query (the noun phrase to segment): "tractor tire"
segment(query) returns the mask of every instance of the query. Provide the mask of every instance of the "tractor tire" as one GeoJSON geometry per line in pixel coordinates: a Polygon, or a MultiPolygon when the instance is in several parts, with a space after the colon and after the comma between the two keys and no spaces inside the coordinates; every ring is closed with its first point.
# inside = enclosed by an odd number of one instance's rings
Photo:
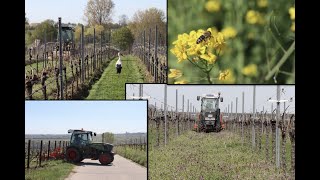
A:
{"type": "Polygon", "coordinates": [[[71,162],[76,163],[80,163],[78,162],[82,161],[82,159],[79,151],[77,150],[79,149],[74,148],[70,147],[72,148],[68,148],[66,152],[66,159],[71,162]]]}
{"type": "Polygon", "coordinates": [[[110,164],[113,160],[114,158],[111,154],[107,153],[102,153],[99,157],[99,161],[102,165],[106,165],[110,164]]]}

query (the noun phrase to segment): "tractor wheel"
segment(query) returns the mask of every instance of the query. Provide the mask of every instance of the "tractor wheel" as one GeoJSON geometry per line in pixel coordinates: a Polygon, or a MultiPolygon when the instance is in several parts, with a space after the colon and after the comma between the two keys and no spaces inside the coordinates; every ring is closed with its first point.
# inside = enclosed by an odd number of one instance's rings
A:
{"type": "Polygon", "coordinates": [[[68,148],[66,152],[66,158],[69,162],[70,161],[74,163],[77,163],[81,161],[81,159],[80,152],[75,148],[68,148]]]}
{"type": "Polygon", "coordinates": [[[104,153],[99,156],[99,161],[102,165],[106,165],[111,163],[113,160],[113,156],[107,153],[104,153]]]}
{"type": "Polygon", "coordinates": [[[114,158],[114,155],[110,154],[111,158],[111,162],[113,162],[114,158]]]}

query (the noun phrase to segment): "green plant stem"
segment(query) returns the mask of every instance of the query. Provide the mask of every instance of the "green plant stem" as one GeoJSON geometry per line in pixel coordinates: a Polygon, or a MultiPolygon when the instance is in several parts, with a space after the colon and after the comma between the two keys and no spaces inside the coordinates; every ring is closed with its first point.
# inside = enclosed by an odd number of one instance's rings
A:
{"type": "Polygon", "coordinates": [[[265,79],[265,80],[269,80],[273,75],[275,73],[277,73],[275,72],[279,70],[279,69],[285,62],[294,51],[295,49],[295,40],[291,45],[287,52],[285,53],[278,63],[267,75],[265,79]]]}
{"type": "Polygon", "coordinates": [[[210,79],[210,71],[207,71],[207,73],[206,71],[207,77],[209,84],[212,84],[212,81],[210,79]]]}
{"type": "Polygon", "coordinates": [[[189,62],[201,69],[203,72],[206,72],[206,69],[202,67],[201,67],[197,64],[192,62],[189,58],[187,58],[189,62]]]}

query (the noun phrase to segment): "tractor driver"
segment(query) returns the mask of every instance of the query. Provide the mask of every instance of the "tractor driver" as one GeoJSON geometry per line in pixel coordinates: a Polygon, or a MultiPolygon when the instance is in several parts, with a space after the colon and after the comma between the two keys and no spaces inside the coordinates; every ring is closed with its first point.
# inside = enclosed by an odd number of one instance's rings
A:
{"type": "Polygon", "coordinates": [[[80,138],[81,134],[77,134],[75,137],[74,143],[76,144],[80,144],[81,142],[81,136],[80,138]]]}

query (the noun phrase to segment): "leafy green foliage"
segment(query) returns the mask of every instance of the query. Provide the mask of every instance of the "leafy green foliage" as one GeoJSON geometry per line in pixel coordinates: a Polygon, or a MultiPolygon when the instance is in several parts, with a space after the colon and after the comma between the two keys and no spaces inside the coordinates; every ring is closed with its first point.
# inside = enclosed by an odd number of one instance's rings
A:
{"type": "Polygon", "coordinates": [[[132,46],[134,39],[133,35],[129,28],[127,27],[123,27],[116,30],[112,33],[112,42],[122,51],[128,50],[132,46]]]}
{"type": "Polygon", "coordinates": [[[26,38],[26,44],[28,44],[28,45],[34,42],[35,39],[40,39],[41,42],[44,42],[46,36],[46,40],[47,42],[51,41],[55,41],[57,37],[58,31],[57,27],[55,27],[55,23],[53,20],[49,20],[49,19],[42,22],[35,27],[34,28],[30,28],[25,32],[26,38]]]}
{"type": "Polygon", "coordinates": [[[114,134],[110,132],[106,132],[102,134],[103,140],[101,140],[105,143],[110,143],[110,144],[114,143],[115,137],[114,139],[114,134]]]}

